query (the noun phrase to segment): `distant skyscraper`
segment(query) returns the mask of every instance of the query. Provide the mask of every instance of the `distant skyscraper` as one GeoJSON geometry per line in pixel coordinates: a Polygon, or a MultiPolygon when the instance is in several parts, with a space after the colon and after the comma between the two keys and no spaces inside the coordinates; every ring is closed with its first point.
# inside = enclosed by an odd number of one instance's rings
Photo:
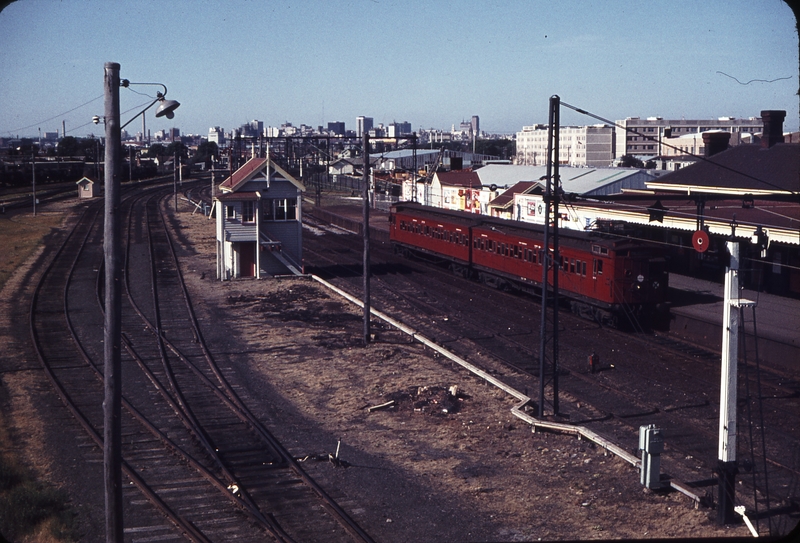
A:
{"type": "Polygon", "coordinates": [[[363,137],[364,132],[368,133],[373,127],[373,118],[369,117],[360,116],[356,118],[357,126],[356,132],[357,137],[363,137]]]}
{"type": "Polygon", "coordinates": [[[259,136],[263,134],[264,126],[263,121],[255,120],[250,121],[250,128],[254,135],[259,136]]]}
{"type": "Polygon", "coordinates": [[[344,135],[345,131],[345,123],[340,121],[335,122],[330,122],[327,126],[329,131],[337,135],[344,135]]]}
{"type": "Polygon", "coordinates": [[[208,142],[213,142],[219,145],[225,143],[224,131],[220,127],[215,127],[209,128],[208,142]]]}

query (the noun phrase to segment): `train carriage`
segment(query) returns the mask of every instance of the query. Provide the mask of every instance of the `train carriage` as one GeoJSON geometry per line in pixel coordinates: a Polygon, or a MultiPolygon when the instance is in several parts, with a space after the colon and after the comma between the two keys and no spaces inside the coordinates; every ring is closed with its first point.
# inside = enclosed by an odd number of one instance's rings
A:
{"type": "Polygon", "coordinates": [[[421,206],[414,204],[407,206],[396,204],[390,215],[390,238],[398,252],[407,253],[412,251],[434,257],[447,259],[454,272],[466,277],[470,268],[471,254],[470,227],[474,224],[468,213],[466,218],[463,213],[437,209],[420,213],[421,206]]]}
{"type": "MultiPolygon", "coordinates": [[[[544,259],[543,226],[427,207],[416,204],[401,203],[394,205],[390,217],[390,237],[396,248],[404,253],[413,252],[435,257],[449,264],[454,271],[464,276],[474,276],[487,284],[500,288],[512,288],[535,293],[540,292],[544,259]]],[[[553,284],[553,273],[558,273],[559,289],[562,296],[569,299],[572,311],[588,317],[615,325],[623,314],[640,318],[666,301],[668,276],[665,259],[658,249],[639,241],[586,232],[560,230],[559,239],[559,258],[556,268],[549,271],[548,283],[553,284]]]]}

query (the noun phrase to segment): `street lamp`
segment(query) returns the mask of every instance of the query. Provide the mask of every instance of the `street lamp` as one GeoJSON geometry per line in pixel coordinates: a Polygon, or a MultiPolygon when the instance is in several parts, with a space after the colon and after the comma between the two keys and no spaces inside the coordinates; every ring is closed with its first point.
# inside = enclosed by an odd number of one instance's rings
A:
{"type": "MultiPolygon", "coordinates": [[[[121,147],[121,129],[158,102],[162,102],[155,115],[172,118],[179,103],[173,100],[165,100],[166,86],[156,83],[138,83],[142,85],[155,85],[163,87],[163,93],[159,92],[153,102],[126,123],[120,127],[119,87],[127,87],[132,83],[119,77],[120,64],[108,61],[104,66],[104,117],[106,144],[105,149],[105,205],[104,230],[105,294],[104,367],[104,463],[106,530],[106,543],[123,542],[122,486],[121,477],[122,456],[121,451],[121,296],[122,268],[119,164],[121,147]]],[[[95,116],[93,122],[99,123],[99,117],[95,116]]]]}

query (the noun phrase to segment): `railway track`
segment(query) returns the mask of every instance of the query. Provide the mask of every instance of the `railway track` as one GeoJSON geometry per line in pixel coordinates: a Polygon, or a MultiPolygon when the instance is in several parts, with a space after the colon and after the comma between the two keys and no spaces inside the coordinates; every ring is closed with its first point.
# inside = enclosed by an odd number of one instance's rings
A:
{"type": "MultiPolygon", "coordinates": [[[[228,379],[235,369],[219,365],[205,342],[184,283],[166,217],[171,188],[157,187],[126,196],[123,205],[127,222],[125,277],[126,292],[123,296],[123,414],[121,424],[123,439],[123,470],[130,483],[123,492],[126,537],[144,533],[193,541],[371,541],[370,537],[307,474],[246,405],[228,379]]],[[[102,208],[99,203],[89,206],[50,264],[37,287],[30,310],[31,335],[41,362],[59,395],[94,442],[102,448],[103,402],[102,363],[103,316],[102,311],[102,208]]]]}
{"type": "MultiPolygon", "coordinates": [[[[665,462],[672,476],[688,482],[710,476],[715,468],[718,425],[718,357],[697,347],[644,334],[631,334],[605,328],[565,313],[561,320],[561,396],[570,405],[572,423],[588,425],[635,452],[639,425],[653,423],[664,429],[668,442],[665,462]],[[603,370],[591,375],[585,358],[595,349],[603,352],[603,370]]],[[[454,277],[443,270],[406,261],[373,247],[372,303],[488,372],[503,375],[503,380],[521,391],[538,389],[538,334],[539,306],[524,296],[509,295],[454,277]]],[[[763,474],[765,461],[769,475],[770,507],[796,507],[800,476],[800,465],[793,451],[798,450],[797,413],[790,399],[797,396],[800,385],[786,378],[781,379],[762,369],[760,397],[765,400],[766,455],[756,434],[750,435],[746,419],[740,422],[740,457],[748,456],[752,442],[755,450],[754,462],[746,467],[755,469],[759,480],[754,482],[750,473],[743,473],[740,480],[751,487],[740,494],[742,502],[763,513],[766,505],[763,474]]],[[[305,247],[307,270],[327,273],[326,278],[358,297],[360,293],[360,238],[328,235],[317,245],[309,235],[305,247]]],[[[758,394],[756,375],[739,370],[745,382],[740,393],[740,413],[747,413],[747,404],[754,404],[758,394]]]]}

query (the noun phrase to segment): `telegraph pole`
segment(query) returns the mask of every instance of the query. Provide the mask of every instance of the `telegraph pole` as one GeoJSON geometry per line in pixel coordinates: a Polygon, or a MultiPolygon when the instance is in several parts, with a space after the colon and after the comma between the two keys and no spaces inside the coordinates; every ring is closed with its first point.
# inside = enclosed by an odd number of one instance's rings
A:
{"type": "Polygon", "coordinates": [[[369,220],[369,168],[370,164],[369,155],[369,134],[364,130],[363,139],[363,170],[362,174],[363,192],[363,321],[363,333],[365,346],[369,344],[371,339],[370,335],[370,315],[371,311],[370,302],[370,243],[369,220]]]}
{"type": "Polygon", "coordinates": [[[121,304],[122,256],[120,240],[120,193],[119,164],[121,139],[120,124],[119,76],[120,64],[107,61],[105,65],[104,84],[105,131],[106,140],[105,151],[105,203],[104,236],[105,289],[104,374],[104,456],[106,535],[106,543],[123,543],[123,537],[121,426],[121,304]]]}
{"type": "Polygon", "coordinates": [[[36,189],[35,178],[36,180],[35,173],[35,163],[36,159],[35,152],[32,146],[32,189],[33,197],[32,201],[33,207],[33,216],[36,217],[36,189]]]}

